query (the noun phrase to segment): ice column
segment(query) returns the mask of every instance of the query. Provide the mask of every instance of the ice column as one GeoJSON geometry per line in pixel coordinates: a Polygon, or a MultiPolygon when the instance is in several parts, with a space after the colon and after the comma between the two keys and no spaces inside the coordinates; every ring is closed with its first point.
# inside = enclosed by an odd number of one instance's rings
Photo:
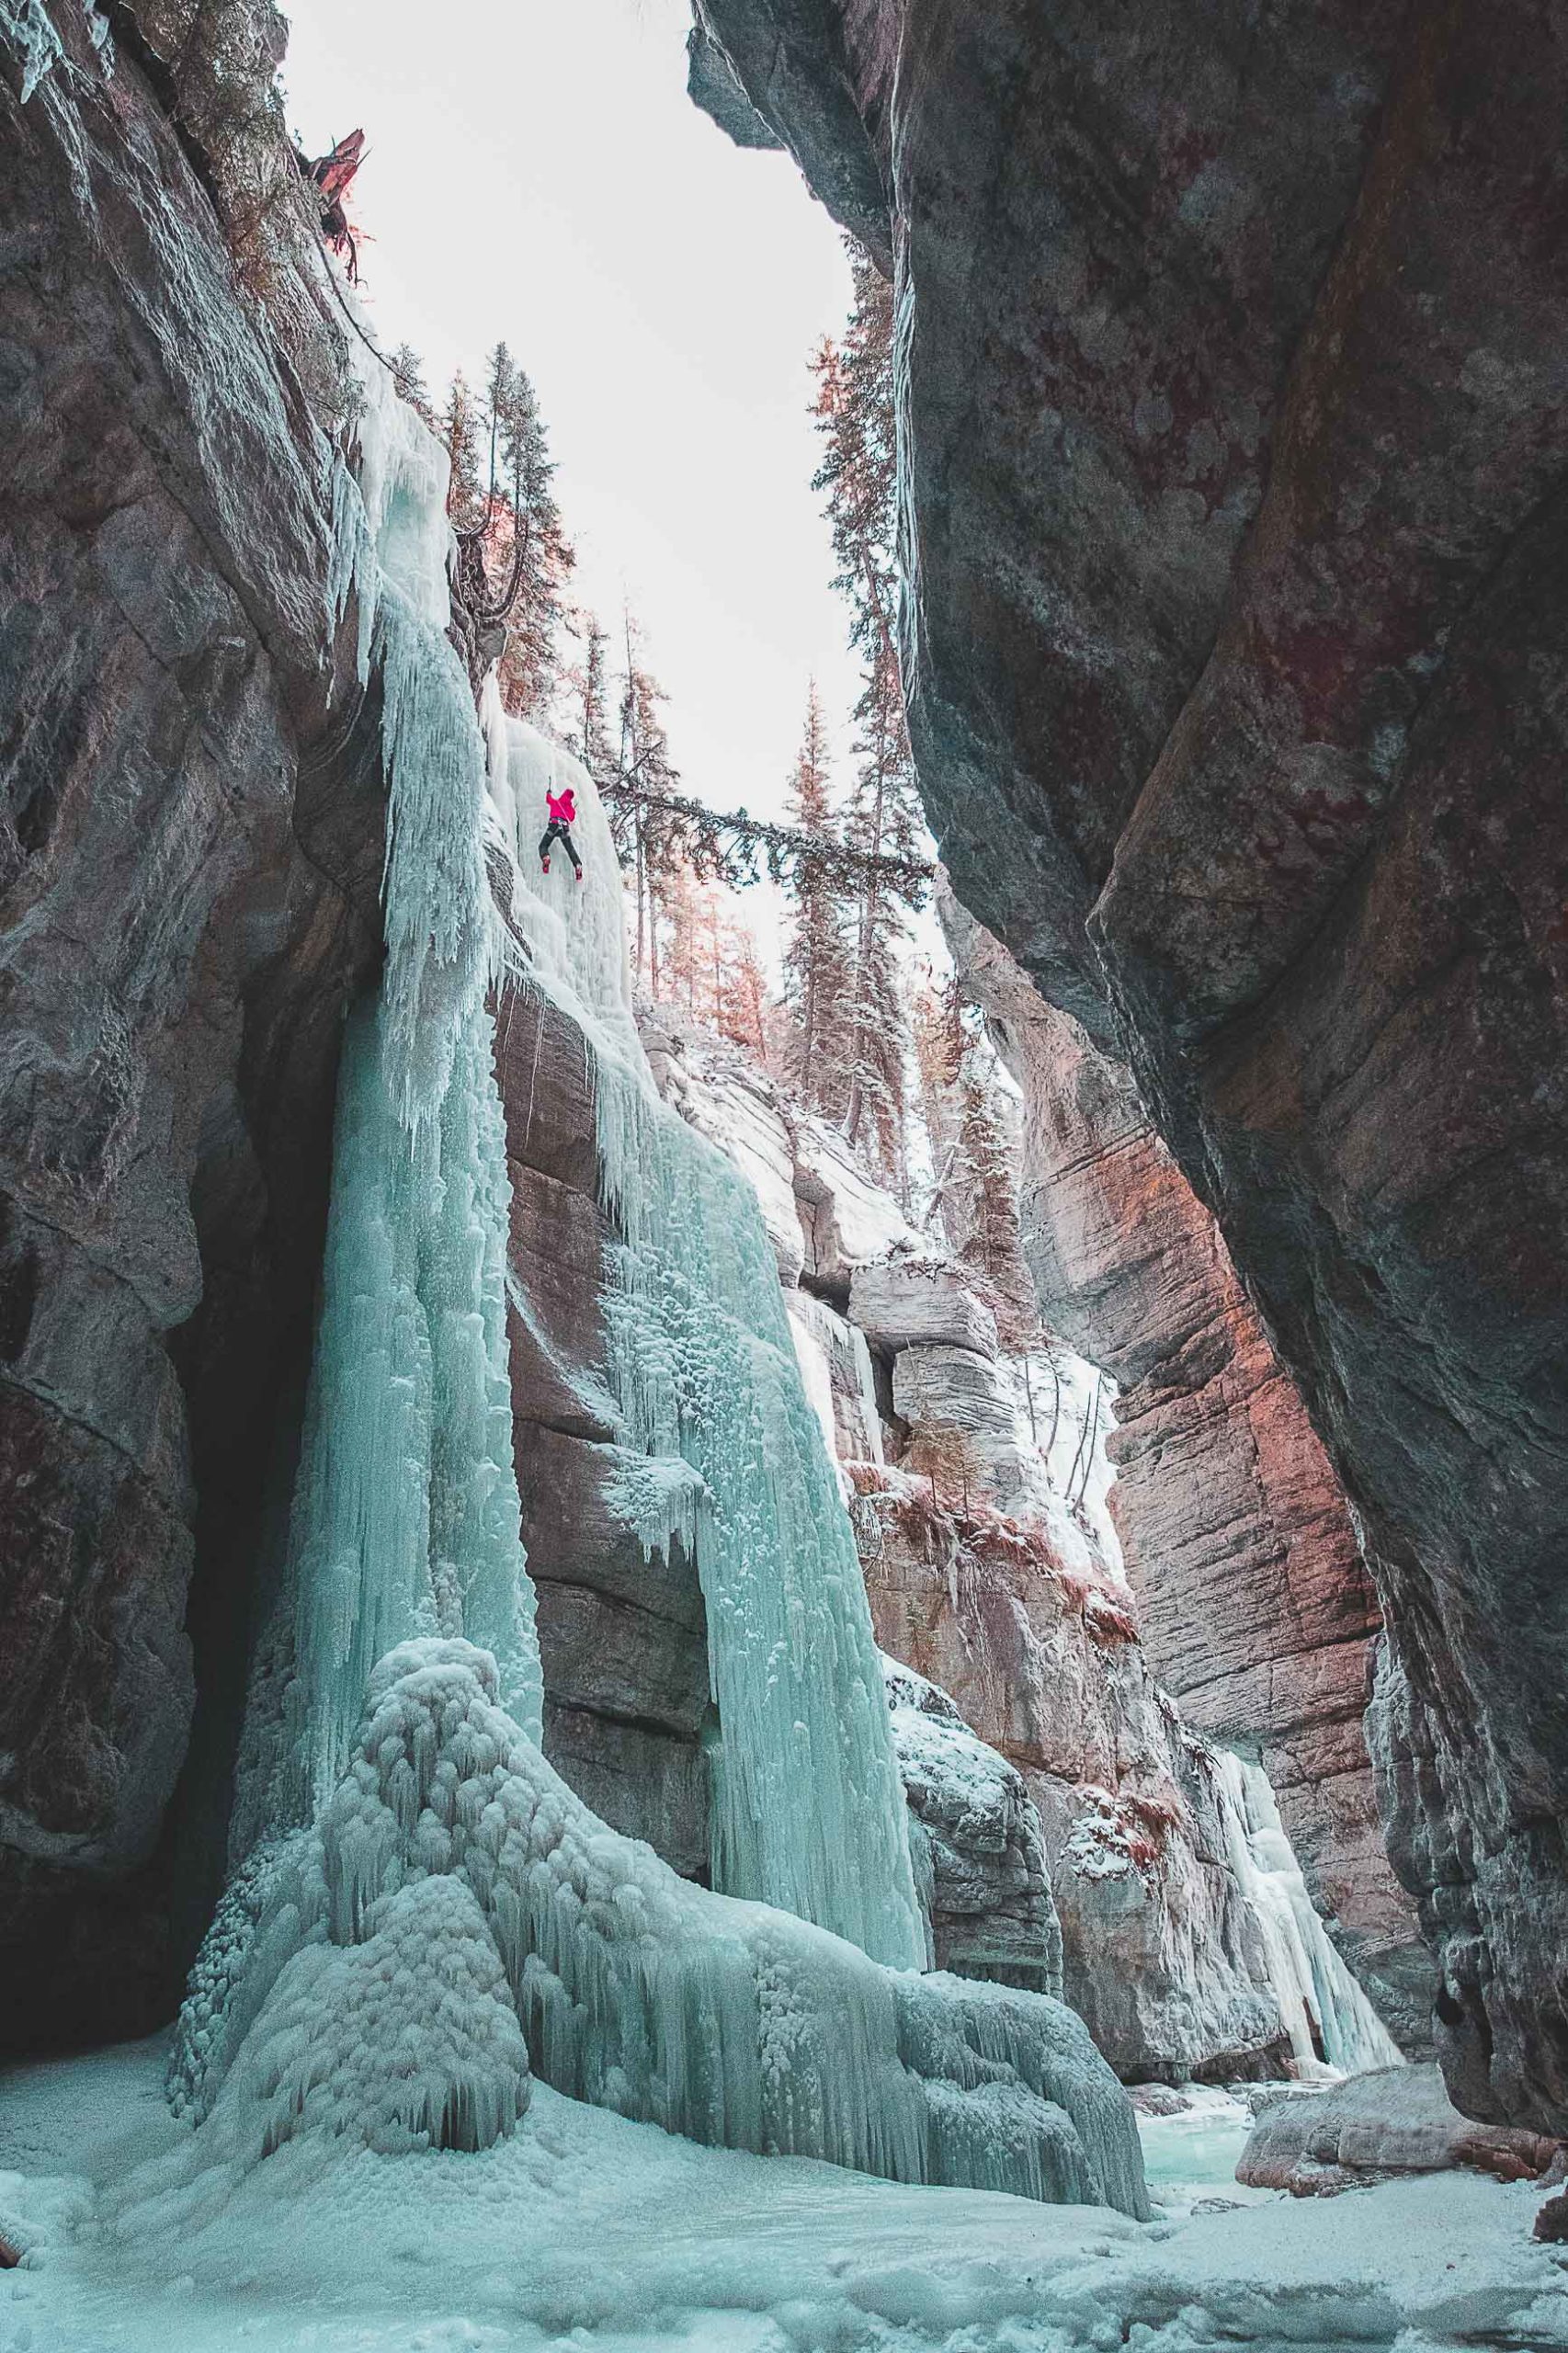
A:
{"type": "Polygon", "coordinates": [[[387,1649],[413,1636],[465,1634],[496,1656],[506,1707],[532,1737],[540,1736],[541,1686],[514,1466],[505,1302],[510,1192],[485,1002],[496,949],[484,863],[485,755],[464,669],[444,634],[448,606],[444,452],[374,369],[360,426],[362,499],[345,475],[335,484],[343,561],[334,592],[341,608],[358,589],[362,667],[379,675],[389,824],[383,893],[387,957],[380,999],[355,1011],[346,1034],[335,1136],[333,1188],[318,1325],[284,1575],[253,1689],[232,1844],[236,1863],[258,1841],[308,1822],[341,1774],[371,1670],[387,1649]]]}

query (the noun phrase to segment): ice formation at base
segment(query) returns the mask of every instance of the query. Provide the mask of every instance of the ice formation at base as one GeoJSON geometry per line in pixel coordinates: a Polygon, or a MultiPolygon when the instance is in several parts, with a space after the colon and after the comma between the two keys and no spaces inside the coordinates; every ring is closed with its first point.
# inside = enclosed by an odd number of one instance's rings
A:
{"type": "Polygon", "coordinates": [[[233,1870],[183,2009],[171,2084],[176,2107],[201,2124],[178,2164],[242,2168],[290,2139],[478,2148],[507,2133],[526,2106],[530,2068],[559,2090],[709,2143],[819,2157],[908,2182],[939,2181],[1146,2211],[1132,2112],[1078,2019],[1054,2001],[919,1973],[925,1942],[881,1677],[851,1533],[817,1421],[802,1390],[760,1213],[744,1180],[659,1103],[631,1022],[618,865],[592,783],[574,768],[589,887],[522,884],[518,839],[564,759],[487,698],[483,733],[444,632],[447,543],[440,453],[381,382],[361,424],[363,506],[341,485],[340,611],[358,588],[361,659],[379,665],[389,795],[385,974],[378,1005],[355,1013],[346,1042],[320,1318],[286,1563],[256,1663],[232,1839],[233,1870]],[[604,1196],[621,1238],[611,1253],[609,1374],[650,1548],[681,1529],[699,1559],[723,1743],[716,1765],[715,1894],[683,1881],[646,1847],[609,1832],[566,1788],[539,1748],[539,1667],[518,1518],[505,1335],[508,1189],[486,995],[504,949],[485,854],[509,873],[508,984],[545,990],[580,1024],[594,1062],[604,1196]]]}
{"type": "Polygon", "coordinates": [[[901,2181],[936,2181],[1145,2211],[1136,2131],[1125,2097],[1073,2013],[1045,1999],[880,1967],[846,1941],[781,1912],[722,1897],[683,1881],[647,1847],[605,1829],[498,1704],[494,1661],[467,1642],[434,1639],[401,1645],[377,1669],[349,1766],[288,1880],[273,1878],[275,1915],[259,1920],[253,1957],[292,1944],[221,2084],[209,2086],[210,2153],[230,2163],[254,2160],[301,2128],[358,2134],[373,2145],[487,2146],[510,2128],[528,2102],[528,2061],[557,2090],[707,2143],[767,2154],[807,2154],[901,2181]]]}

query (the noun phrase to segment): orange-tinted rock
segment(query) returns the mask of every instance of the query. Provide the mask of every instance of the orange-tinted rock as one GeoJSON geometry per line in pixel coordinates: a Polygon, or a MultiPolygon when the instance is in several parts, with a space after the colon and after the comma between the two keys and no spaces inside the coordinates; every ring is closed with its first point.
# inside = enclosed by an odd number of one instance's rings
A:
{"type": "Polygon", "coordinates": [[[948,902],[943,908],[966,982],[987,1006],[1026,1101],[1022,1207],[1025,1249],[1048,1322],[1118,1381],[1110,1501],[1152,1664],[1191,1724],[1261,1757],[1310,1885],[1392,2029],[1412,2048],[1428,2040],[1432,1971],[1410,1904],[1387,1863],[1363,1727],[1379,1612],[1344,1499],[1295,1390],[1275,1358],[1213,1222],[1143,1118],[1130,1081],[1067,1017],[1044,1005],[997,943],[948,902]]]}

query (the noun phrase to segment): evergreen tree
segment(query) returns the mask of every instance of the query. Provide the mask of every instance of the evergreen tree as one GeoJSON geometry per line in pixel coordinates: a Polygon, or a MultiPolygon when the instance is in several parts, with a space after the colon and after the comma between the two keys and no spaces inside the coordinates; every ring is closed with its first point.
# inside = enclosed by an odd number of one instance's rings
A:
{"type": "Polygon", "coordinates": [[[410,344],[403,342],[392,356],[392,364],[396,389],[400,397],[410,404],[432,431],[440,431],[430,399],[420,357],[410,344]]]}
{"type": "Polygon", "coordinates": [[[881,649],[896,660],[896,462],[892,368],[893,317],[892,290],[857,243],[846,241],[853,287],[853,311],[841,343],[824,340],[812,364],[817,385],[812,411],[826,447],[812,486],[824,494],[838,570],[835,583],[849,599],[854,615],[852,641],[869,657],[881,649]]]}
{"type": "Polygon", "coordinates": [[[930,1154],[932,1192],[921,1222],[925,1230],[937,1224],[949,1247],[960,1249],[965,1234],[954,1179],[959,1153],[959,1116],[956,1089],[965,1045],[961,1004],[956,976],[950,974],[946,984],[937,989],[928,978],[915,994],[914,1017],[915,1053],[920,1088],[922,1116],[930,1154]]]}
{"type": "Polygon", "coordinates": [[[555,470],[532,382],[501,342],[492,354],[487,389],[489,457],[486,503],[486,553],[491,577],[506,582],[498,600],[507,625],[507,641],[499,669],[506,707],[517,716],[537,716],[546,711],[559,678],[558,636],[563,615],[565,584],[575,563],[574,552],[566,538],[552,487],[555,470]]]}
{"type": "Polygon", "coordinates": [[[1029,1288],[1022,1267],[1019,1211],[1016,1175],[1017,1153],[1017,1123],[999,1081],[994,1055],[983,1035],[968,1040],[958,1076],[958,1155],[967,1197],[967,1226],[960,1255],[1005,1295],[1016,1298],[1029,1288]]]}
{"type": "MultiPolygon", "coordinates": [[[[831,1117],[841,1116],[847,1093],[846,1018],[850,960],[845,935],[840,888],[829,856],[796,860],[793,920],[785,959],[786,997],[794,1020],[789,1074],[804,1104],[831,1117]]],[[[831,804],[825,723],[815,683],[810,687],[801,745],[790,782],[789,810],[791,824],[834,847],[837,834],[831,804]]]]}
{"type": "Polygon", "coordinates": [[[446,510],[456,529],[476,527],[483,520],[483,489],[481,474],[481,415],[479,406],[460,369],[454,374],[438,427],[439,437],[447,449],[451,468],[446,510]]]}
{"type": "Polygon", "coordinates": [[[608,781],[616,769],[615,750],[611,739],[608,711],[608,635],[592,611],[579,615],[582,656],[567,674],[570,695],[564,741],[597,781],[608,781]]]}
{"type": "Polygon", "coordinates": [[[731,926],[718,1017],[720,1029],[748,1051],[765,1071],[770,1066],[769,1025],[769,991],[756,940],[748,925],[738,921],[731,926]]]}
{"type": "MultiPolygon", "coordinates": [[[[859,871],[851,995],[848,1088],[844,1123],[849,1142],[873,1142],[883,1176],[906,1191],[905,1120],[910,1030],[903,961],[906,938],[905,909],[914,896],[881,866],[869,864],[859,871]]],[[[856,746],[859,761],[846,814],[845,835],[848,846],[871,859],[918,857],[921,833],[896,661],[880,643],[869,658],[867,684],[857,711],[860,731],[856,746]]]]}
{"type": "Polygon", "coordinates": [[[463,641],[476,692],[492,662],[498,666],[503,701],[515,715],[538,718],[546,712],[559,679],[557,644],[565,585],[575,561],[552,492],[553,468],[534,389],[503,341],[490,355],[483,400],[475,395],[460,370],[454,376],[438,428],[452,464],[447,508],[459,541],[458,583],[454,626],[463,641]]]}
{"type": "MultiPolygon", "coordinates": [[[[892,292],[861,250],[850,244],[855,305],[842,344],[824,343],[816,356],[813,414],[826,448],[812,485],[824,494],[838,567],[835,582],[851,602],[853,640],[865,659],[865,683],[857,709],[858,765],[846,814],[845,842],[869,858],[918,857],[923,828],[907,736],[894,631],[896,486],[892,292]]],[[[904,907],[918,903],[918,887],[903,886],[875,864],[859,869],[849,1011],[845,1127],[850,1142],[872,1142],[884,1176],[904,1189],[906,1087],[909,1032],[901,961],[906,936],[904,907]]]]}
{"type": "MultiPolygon", "coordinates": [[[[678,834],[656,808],[635,797],[612,801],[610,814],[618,855],[632,883],[635,910],[634,948],[636,970],[655,997],[660,990],[661,932],[666,920],[671,886],[682,865],[678,834]]],[[[619,704],[619,735],[615,774],[621,783],[654,794],[670,794],[680,779],[669,756],[667,735],[659,713],[666,697],[641,658],[642,633],[628,607],[623,617],[624,666],[619,704]]]]}

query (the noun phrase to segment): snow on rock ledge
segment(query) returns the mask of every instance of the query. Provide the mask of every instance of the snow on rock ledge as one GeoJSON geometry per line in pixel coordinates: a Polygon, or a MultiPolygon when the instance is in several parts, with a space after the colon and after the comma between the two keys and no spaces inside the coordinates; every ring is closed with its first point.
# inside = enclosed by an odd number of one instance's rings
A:
{"type": "Polygon", "coordinates": [[[859,1268],[882,1261],[896,1250],[915,1250],[923,1246],[895,1201],[861,1166],[843,1136],[814,1116],[803,1116],[796,1122],[794,1188],[806,1245],[801,1279],[844,1306],[847,1304],[854,1276],[859,1268]]]}
{"type": "Polygon", "coordinates": [[[1256,2117],[1237,2170],[1237,2179],[1246,2186],[1288,2190],[1294,2196],[1322,2196],[1393,2175],[1475,2167],[1508,2180],[1536,2178],[1547,2170],[1562,2144],[1523,2130],[1475,2123],[1454,2109],[1436,2064],[1390,2066],[1353,2077],[1321,2093],[1290,2095],[1275,2101],[1256,2117]]]}
{"type": "Polygon", "coordinates": [[[936,1964],[967,1977],[1019,1986],[1060,1997],[1062,1988],[1062,1933],[1051,1893],[1039,1813],[1018,1771],[971,1729],[948,1694],[892,1657],[883,1665],[899,1763],[911,1812],[917,1879],[930,1922],[936,1964]]]}
{"type": "Polygon", "coordinates": [[[978,1294],[972,1279],[949,1261],[896,1257],[855,1269],[850,1281],[849,1316],[873,1344],[895,1351],[918,1344],[950,1345],[994,1360],[999,1348],[995,1315],[978,1294]]]}

